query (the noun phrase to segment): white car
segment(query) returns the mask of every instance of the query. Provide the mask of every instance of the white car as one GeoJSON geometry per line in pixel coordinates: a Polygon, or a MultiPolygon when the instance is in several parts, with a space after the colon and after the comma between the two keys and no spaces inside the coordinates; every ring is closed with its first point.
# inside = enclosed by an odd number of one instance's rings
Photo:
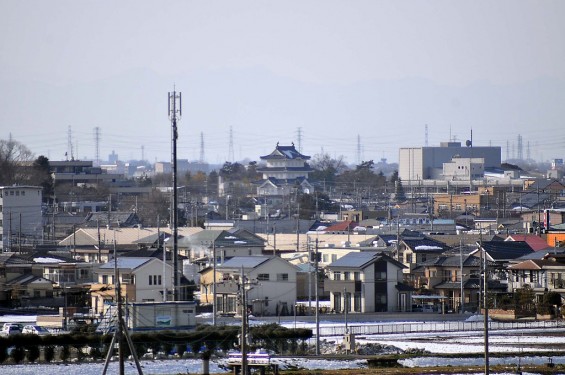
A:
{"type": "Polygon", "coordinates": [[[44,327],[36,325],[25,325],[22,331],[23,334],[46,335],[50,334],[50,332],[44,327]]]}
{"type": "Polygon", "coordinates": [[[0,333],[3,336],[8,336],[22,333],[22,329],[20,325],[15,323],[4,323],[4,324],[0,333]]]}

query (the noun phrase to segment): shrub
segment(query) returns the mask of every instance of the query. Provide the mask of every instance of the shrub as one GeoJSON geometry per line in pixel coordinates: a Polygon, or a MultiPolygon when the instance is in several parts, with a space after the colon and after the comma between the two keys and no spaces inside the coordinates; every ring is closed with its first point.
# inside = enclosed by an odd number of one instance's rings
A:
{"type": "Polygon", "coordinates": [[[54,347],[55,346],[49,345],[48,345],[44,347],[44,360],[49,363],[50,362],[54,359],[55,352],[54,347]]]}
{"type": "Polygon", "coordinates": [[[40,353],[39,346],[35,345],[34,345],[27,347],[27,352],[26,357],[28,361],[32,363],[38,360],[40,353]]]}
{"type": "Polygon", "coordinates": [[[10,356],[15,363],[19,363],[24,359],[25,355],[25,351],[23,347],[21,346],[16,346],[12,351],[10,356]]]}

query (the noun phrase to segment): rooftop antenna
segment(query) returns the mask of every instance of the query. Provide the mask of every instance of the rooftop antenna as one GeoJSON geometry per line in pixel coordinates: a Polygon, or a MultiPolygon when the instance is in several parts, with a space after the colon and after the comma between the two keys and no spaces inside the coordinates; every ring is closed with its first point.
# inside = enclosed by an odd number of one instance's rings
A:
{"type": "Polygon", "coordinates": [[[177,171],[177,141],[178,137],[177,126],[177,121],[182,117],[182,94],[174,89],[173,92],[168,92],[168,116],[171,121],[172,133],[172,171],[173,187],[172,192],[173,196],[171,209],[173,233],[173,249],[172,253],[173,261],[173,301],[180,301],[178,290],[180,284],[180,280],[178,260],[178,212],[177,171]]]}
{"type": "Polygon", "coordinates": [[[428,124],[425,124],[425,147],[428,147],[428,124]]]}
{"type": "Polygon", "coordinates": [[[302,150],[302,128],[300,127],[298,127],[297,132],[298,148],[298,150],[301,154],[302,150]]]}

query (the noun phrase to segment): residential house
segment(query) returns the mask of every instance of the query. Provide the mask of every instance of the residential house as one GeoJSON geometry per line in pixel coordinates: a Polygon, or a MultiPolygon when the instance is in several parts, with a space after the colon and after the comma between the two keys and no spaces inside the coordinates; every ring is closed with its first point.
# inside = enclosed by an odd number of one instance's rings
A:
{"type": "Polygon", "coordinates": [[[167,300],[163,296],[169,294],[173,287],[173,268],[168,264],[163,264],[162,259],[146,257],[142,258],[124,257],[118,257],[115,265],[113,260],[100,266],[96,272],[97,278],[97,282],[93,283],[90,288],[91,298],[91,305],[94,313],[99,314],[105,312],[105,305],[116,303],[115,276],[115,266],[118,271],[122,297],[128,302],[157,302],[167,300]]]}
{"type": "MultiPolygon", "coordinates": [[[[419,264],[417,268],[413,270],[413,279],[416,282],[414,287],[423,289],[427,292],[441,297],[446,310],[459,311],[463,303],[466,311],[471,311],[478,306],[480,281],[481,270],[482,266],[481,259],[474,256],[463,254],[463,256],[459,255],[444,255],[427,260],[419,264]]],[[[493,289],[497,287],[494,282],[490,281],[489,286],[493,289]]]]}
{"type": "Polygon", "coordinates": [[[330,293],[330,303],[333,311],[340,313],[345,311],[362,313],[377,312],[411,311],[411,294],[413,289],[402,283],[402,270],[406,267],[382,252],[351,252],[338,259],[327,266],[329,278],[325,280],[324,289],[330,293]]]}
{"type": "MultiPolygon", "coordinates": [[[[11,294],[10,299],[12,302],[12,307],[20,307],[37,306],[39,305],[38,300],[43,302],[47,299],[53,299],[53,282],[47,279],[30,274],[24,274],[5,283],[5,290],[11,294]]],[[[41,302],[42,307],[46,305],[41,302]]]]}
{"type": "MultiPolygon", "coordinates": [[[[246,289],[247,310],[255,315],[288,315],[292,313],[292,308],[297,298],[297,278],[298,268],[282,258],[274,256],[236,256],[216,267],[216,300],[217,306],[216,311],[220,314],[229,314],[240,313],[240,305],[242,288],[246,289]],[[242,281],[242,272],[244,276],[242,281]]],[[[209,267],[201,271],[200,287],[201,303],[212,303],[212,299],[214,285],[213,268],[209,267]]]]}
{"type": "Polygon", "coordinates": [[[208,263],[214,252],[216,253],[217,263],[223,263],[224,261],[237,256],[252,256],[263,255],[265,247],[265,241],[260,237],[246,230],[236,228],[232,228],[228,230],[202,230],[179,241],[182,246],[189,249],[191,262],[204,263],[208,263]]]}
{"type": "Polygon", "coordinates": [[[544,239],[536,235],[530,234],[512,234],[507,237],[504,241],[521,241],[525,242],[535,251],[546,251],[552,248],[544,239]]]}
{"type": "Polygon", "coordinates": [[[410,274],[413,269],[420,263],[424,262],[428,259],[438,256],[451,248],[442,242],[425,236],[420,238],[412,239],[405,238],[400,240],[397,254],[393,254],[407,267],[402,271],[406,274],[410,274]]]}

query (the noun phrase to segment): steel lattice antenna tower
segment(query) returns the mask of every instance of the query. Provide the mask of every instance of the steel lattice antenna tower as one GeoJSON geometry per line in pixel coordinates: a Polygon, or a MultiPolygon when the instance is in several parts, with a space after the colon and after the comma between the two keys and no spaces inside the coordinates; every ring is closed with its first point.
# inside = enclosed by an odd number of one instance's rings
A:
{"type": "Polygon", "coordinates": [[[519,133],[517,143],[517,157],[519,160],[523,160],[523,146],[522,137],[519,133]]]}
{"type": "Polygon", "coordinates": [[[204,139],[204,135],[203,132],[201,132],[200,137],[200,157],[199,159],[200,163],[203,163],[205,159],[204,139]]]}
{"type": "Polygon", "coordinates": [[[357,138],[357,164],[360,164],[361,162],[361,146],[360,135],[358,135],[357,138]]]}
{"type": "Polygon", "coordinates": [[[527,144],[527,148],[526,155],[528,156],[526,156],[529,161],[531,158],[530,143],[528,140],[527,144]]]}
{"type": "Polygon", "coordinates": [[[509,142],[507,139],[506,146],[506,160],[508,161],[510,158],[510,147],[509,142]]]}
{"type": "Polygon", "coordinates": [[[100,128],[95,126],[94,131],[95,151],[95,160],[96,166],[99,166],[100,164],[100,128]]]}
{"type": "Polygon", "coordinates": [[[230,162],[234,162],[235,157],[234,156],[233,136],[233,130],[231,126],[230,125],[229,140],[228,159],[230,162]]]}
{"type": "Polygon", "coordinates": [[[300,152],[302,152],[302,131],[301,127],[299,127],[297,128],[297,132],[298,150],[300,152]]]}
{"type": "Polygon", "coordinates": [[[68,127],[68,131],[67,136],[68,138],[67,143],[68,141],[67,148],[67,161],[68,159],[68,155],[70,155],[72,161],[73,160],[74,160],[73,152],[72,137],[72,132],[70,124],[68,127]]]}
{"type": "Polygon", "coordinates": [[[428,126],[429,125],[425,124],[425,147],[428,147],[428,126]]]}

